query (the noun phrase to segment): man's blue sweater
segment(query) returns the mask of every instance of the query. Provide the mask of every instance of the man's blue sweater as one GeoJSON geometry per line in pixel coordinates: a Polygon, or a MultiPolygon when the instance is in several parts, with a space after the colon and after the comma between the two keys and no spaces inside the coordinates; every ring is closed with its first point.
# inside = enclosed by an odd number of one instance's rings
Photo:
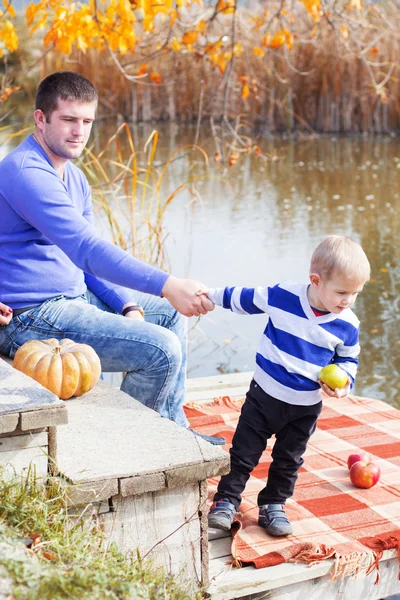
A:
{"type": "Polygon", "coordinates": [[[30,136],[0,162],[0,300],[14,309],[37,304],[59,295],[74,297],[84,293],[87,287],[118,312],[127,301],[134,301],[134,293],[125,287],[159,296],[169,275],[138,260],[97,234],[93,223],[91,193],[89,185],[82,171],[69,161],[65,166],[64,179],[57,173],[46,154],[33,136],[30,136]]]}

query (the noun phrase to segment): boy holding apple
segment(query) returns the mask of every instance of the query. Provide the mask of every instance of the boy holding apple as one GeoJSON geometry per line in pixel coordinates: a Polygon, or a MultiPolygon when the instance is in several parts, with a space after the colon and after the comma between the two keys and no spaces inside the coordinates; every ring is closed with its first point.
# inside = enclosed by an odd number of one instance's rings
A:
{"type": "Polygon", "coordinates": [[[251,472],[258,463],[269,438],[275,433],[276,439],[273,449],[267,484],[258,496],[259,523],[271,536],[285,536],[294,532],[284,509],[286,500],[292,495],[308,440],[315,430],[317,420],[322,408],[321,389],[330,396],[345,397],[354,383],[358,363],[359,345],[358,339],[359,321],[350,308],[370,277],[369,261],[360,245],[348,237],[330,236],[320,243],[311,257],[310,284],[283,282],[272,287],[212,289],[207,296],[216,304],[240,314],[268,313],[269,319],[256,352],[256,367],[232,443],[230,472],[221,478],[208,518],[209,526],[228,531],[241,502],[241,496],[251,472]],[[344,387],[332,389],[320,380],[321,368],[335,363],[348,374],[344,387]]]}

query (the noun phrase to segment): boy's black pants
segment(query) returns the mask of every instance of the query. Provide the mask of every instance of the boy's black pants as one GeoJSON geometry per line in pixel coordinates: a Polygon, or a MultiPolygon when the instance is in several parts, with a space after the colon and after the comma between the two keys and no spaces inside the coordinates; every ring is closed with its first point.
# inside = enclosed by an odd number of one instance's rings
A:
{"type": "Polygon", "coordinates": [[[275,503],[282,504],[293,494],[298,471],[304,461],[302,457],[309,439],[315,430],[317,420],[322,409],[322,402],[309,406],[291,405],[270,396],[253,380],[250,385],[233,440],[230,452],[231,460],[230,472],[221,478],[214,500],[226,498],[238,509],[241,502],[241,496],[251,472],[258,463],[270,437],[275,433],[276,439],[272,452],[272,462],[269,469],[267,485],[258,495],[258,506],[275,503]]]}

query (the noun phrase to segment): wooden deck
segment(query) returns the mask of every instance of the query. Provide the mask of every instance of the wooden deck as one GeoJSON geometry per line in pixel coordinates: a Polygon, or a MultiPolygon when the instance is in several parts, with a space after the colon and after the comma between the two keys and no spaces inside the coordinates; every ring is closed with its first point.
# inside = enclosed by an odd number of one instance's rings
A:
{"type": "MultiPolygon", "coordinates": [[[[379,600],[400,592],[399,569],[399,562],[395,551],[386,551],[381,562],[381,580],[379,585],[374,585],[375,576],[364,577],[361,573],[357,578],[349,577],[342,581],[330,582],[330,574],[334,565],[334,560],[327,560],[311,567],[303,564],[286,563],[278,566],[259,569],[250,566],[235,570],[228,564],[232,561],[231,548],[231,535],[215,530],[209,530],[209,575],[210,583],[208,591],[212,600],[254,600],[264,598],[271,600],[355,600],[379,600]]],[[[223,396],[228,395],[233,398],[243,397],[247,391],[252,372],[192,379],[188,381],[187,401],[201,403],[223,396]]]]}

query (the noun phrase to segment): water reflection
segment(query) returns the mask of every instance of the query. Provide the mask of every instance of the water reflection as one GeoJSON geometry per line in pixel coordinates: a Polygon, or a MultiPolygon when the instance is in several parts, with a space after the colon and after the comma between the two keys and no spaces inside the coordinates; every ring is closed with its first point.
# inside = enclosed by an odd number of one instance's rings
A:
{"type": "MultiPolygon", "coordinates": [[[[184,192],[170,204],[165,222],[167,255],[172,272],[177,275],[194,277],[214,287],[229,285],[268,285],[286,279],[307,281],[309,260],[313,249],[322,238],[333,233],[350,235],[362,244],[371,262],[372,279],[356,302],[355,311],[360,319],[362,352],[356,390],[358,394],[376,397],[400,407],[400,329],[399,316],[400,258],[398,238],[400,203],[400,147],[396,138],[326,138],[312,139],[257,141],[275,161],[246,156],[230,169],[211,164],[209,171],[204,167],[199,153],[190,152],[170,166],[161,191],[164,197],[192,174],[202,171],[205,176],[195,184],[201,198],[195,201],[189,192],[184,192]]],[[[252,369],[256,344],[265,323],[265,316],[239,316],[217,308],[213,313],[197,322],[192,318],[190,344],[190,376],[198,376],[252,369]]],[[[157,159],[162,163],[179,146],[193,141],[195,131],[174,126],[157,127],[160,137],[157,159]]],[[[152,128],[140,127],[134,131],[136,147],[141,150],[152,128]]],[[[103,140],[110,132],[103,122],[94,133],[93,143],[99,151],[103,140]]],[[[215,151],[212,139],[205,132],[199,142],[212,158],[215,151]]]]}

